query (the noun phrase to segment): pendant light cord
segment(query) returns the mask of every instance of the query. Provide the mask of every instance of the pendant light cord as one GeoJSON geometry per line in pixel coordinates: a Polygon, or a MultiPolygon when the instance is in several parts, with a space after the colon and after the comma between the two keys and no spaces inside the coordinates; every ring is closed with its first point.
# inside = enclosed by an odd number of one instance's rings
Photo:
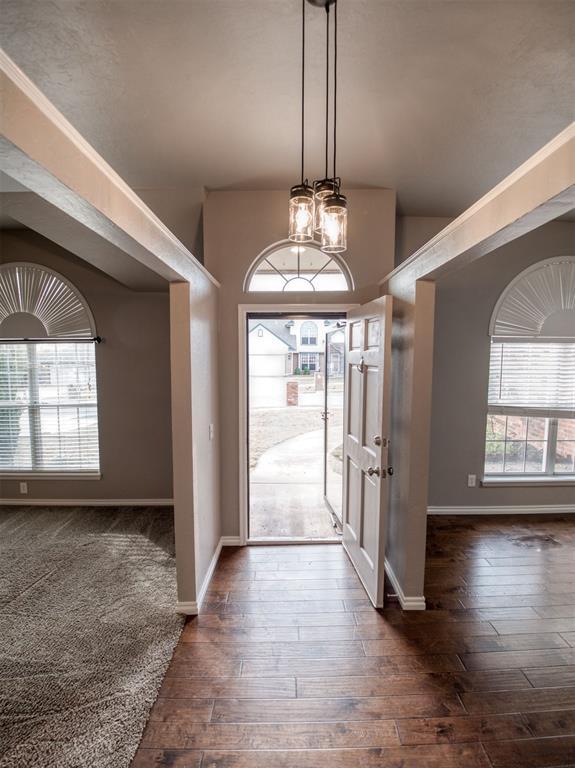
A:
{"type": "Polygon", "coordinates": [[[334,5],[334,97],[333,120],[333,174],[334,182],[337,177],[336,168],[336,153],[337,123],[337,43],[338,39],[337,30],[337,14],[338,2],[335,0],[334,5]]]}
{"type": "Polygon", "coordinates": [[[305,139],[305,6],[306,0],[302,0],[302,70],[301,93],[301,184],[303,185],[304,181],[305,139]]]}
{"type": "Polygon", "coordinates": [[[325,106],[326,110],[325,129],[325,178],[328,179],[328,165],[329,143],[329,38],[330,40],[329,31],[329,3],[327,3],[326,6],[326,102],[325,106]]]}

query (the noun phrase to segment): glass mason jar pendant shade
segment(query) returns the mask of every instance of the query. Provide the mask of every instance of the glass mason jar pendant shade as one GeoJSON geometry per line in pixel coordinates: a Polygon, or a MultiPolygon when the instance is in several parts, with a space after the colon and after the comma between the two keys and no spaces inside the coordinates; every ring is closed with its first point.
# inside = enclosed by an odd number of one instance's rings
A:
{"type": "Polygon", "coordinates": [[[322,228],[322,218],[325,200],[336,193],[336,187],[335,182],[331,179],[325,179],[314,182],[315,223],[314,224],[314,229],[317,234],[321,236],[322,228]]]}
{"type": "Polygon", "coordinates": [[[312,188],[306,184],[302,184],[292,187],[290,191],[289,212],[289,232],[288,237],[291,241],[300,243],[312,241],[314,234],[314,198],[312,188]]]}
{"type": "Polygon", "coordinates": [[[321,250],[326,253],[339,253],[344,252],[347,248],[347,200],[345,196],[336,192],[323,200],[321,239],[321,250]]]}

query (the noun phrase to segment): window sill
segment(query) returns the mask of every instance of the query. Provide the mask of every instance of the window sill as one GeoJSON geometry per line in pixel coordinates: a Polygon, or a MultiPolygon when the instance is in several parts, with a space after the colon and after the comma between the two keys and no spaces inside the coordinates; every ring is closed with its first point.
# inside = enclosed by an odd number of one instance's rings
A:
{"type": "Polygon", "coordinates": [[[506,487],[521,486],[526,487],[555,486],[571,486],[575,485],[575,475],[567,475],[563,477],[555,475],[556,476],[490,476],[484,477],[481,481],[481,486],[486,487],[506,487]]]}
{"type": "Polygon", "coordinates": [[[63,471],[59,472],[53,471],[23,471],[19,472],[0,472],[0,479],[40,480],[59,479],[90,480],[99,480],[103,477],[99,471],[90,472],[80,471],[76,472],[70,471],[63,471]]]}

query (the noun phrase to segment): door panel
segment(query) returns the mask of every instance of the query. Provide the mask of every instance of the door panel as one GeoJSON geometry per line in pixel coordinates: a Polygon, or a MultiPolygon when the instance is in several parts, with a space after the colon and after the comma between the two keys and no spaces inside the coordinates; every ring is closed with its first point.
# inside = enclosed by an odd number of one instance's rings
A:
{"type": "Polygon", "coordinates": [[[385,527],[389,492],[388,455],[388,440],[390,421],[391,343],[392,297],[382,297],[364,306],[349,311],[346,338],[344,417],[345,430],[343,447],[344,461],[344,507],[343,544],[366,589],[371,600],[376,607],[383,607],[384,588],[385,527]]]}

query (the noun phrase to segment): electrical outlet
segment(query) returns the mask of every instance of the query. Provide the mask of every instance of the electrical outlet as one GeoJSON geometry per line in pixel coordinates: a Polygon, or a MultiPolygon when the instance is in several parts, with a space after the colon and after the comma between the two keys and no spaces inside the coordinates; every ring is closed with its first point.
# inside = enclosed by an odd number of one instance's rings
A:
{"type": "Polygon", "coordinates": [[[210,441],[213,440],[214,436],[214,424],[210,423],[212,424],[209,424],[209,439],[210,441]]]}
{"type": "Polygon", "coordinates": [[[27,482],[20,482],[19,484],[20,494],[27,494],[28,492],[28,486],[27,482]]]}
{"type": "Polygon", "coordinates": [[[477,478],[478,477],[474,474],[468,474],[467,479],[467,485],[469,488],[474,487],[476,486],[477,478]]]}

